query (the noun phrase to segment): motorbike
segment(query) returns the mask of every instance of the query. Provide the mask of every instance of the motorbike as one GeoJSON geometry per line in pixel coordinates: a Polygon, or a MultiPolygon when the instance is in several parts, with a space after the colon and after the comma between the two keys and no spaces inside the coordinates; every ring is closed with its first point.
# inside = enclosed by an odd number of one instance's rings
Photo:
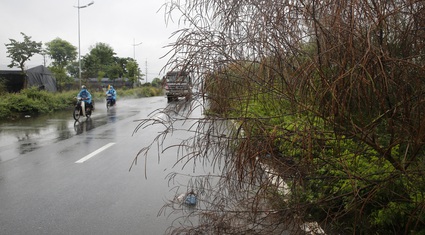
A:
{"type": "Polygon", "coordinates": [[[113,98],[112,94],[107,94],[106,99],[106,105],[107,109],[108,109],[115,104],[115,102],[113,98]]]}
{"type": "Polygon", "coordinates": [[[77,98],[77,102],[74,109],[73,116],[76,121],[78,121],[81,116],[84,116],[88,118],[90,117],[92,113],[92,109],[90,107],[86,107],[86,103],[83,101],[89,98],[77,98]]]}

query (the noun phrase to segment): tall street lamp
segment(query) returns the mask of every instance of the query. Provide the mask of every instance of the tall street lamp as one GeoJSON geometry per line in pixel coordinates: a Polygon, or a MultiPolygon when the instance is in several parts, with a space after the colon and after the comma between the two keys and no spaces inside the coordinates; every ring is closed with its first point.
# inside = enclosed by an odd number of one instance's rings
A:
{"type": "Polygon", "coordinates": [[[76,7],[78,10],[78,50],[79,56],[78,54],[79,71],[79,77],[80,87],[81,85],[81,57],[80,34],[80,10],[81,8],[85,8],[95,3],[94,2],[94,1],[91,2],[86,5],[80,6],[80,1],[78,0],[78,5],[73,7],[76,7]]]}

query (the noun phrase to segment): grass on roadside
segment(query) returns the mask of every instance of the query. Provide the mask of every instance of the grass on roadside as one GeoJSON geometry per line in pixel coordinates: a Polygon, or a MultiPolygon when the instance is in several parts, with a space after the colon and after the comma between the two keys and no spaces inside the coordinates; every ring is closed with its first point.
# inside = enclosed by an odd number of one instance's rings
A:
{"type": "MultiPolygon", "coordinates": [[[[36,88],[29,88],[17,93],[3,93],[0,97],[0,120],[9,119],[15,119],[27,115],[50,113],[54,112],[54,111],[70,109],[74,107],[75,101],[74,96],[75,98],[79,91],[70,91],[53,93],[46,91],[41,91],[36,88]]],[[[127,89],[117,89],[118,98],[126,97],[135,98],[158,96],[163,94],[162,89],[153,87],[139,87],[141,88],[127,89]]],[[[92,95],[95,102],[103,100],[106,95],[102,92],[93,92],[92,95]]]]}

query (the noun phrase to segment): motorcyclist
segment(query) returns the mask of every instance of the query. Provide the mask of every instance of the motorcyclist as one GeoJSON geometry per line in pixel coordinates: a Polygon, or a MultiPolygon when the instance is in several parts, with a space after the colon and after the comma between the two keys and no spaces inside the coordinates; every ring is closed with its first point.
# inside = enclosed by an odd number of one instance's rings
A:
{"type": "Polygon", "coordinates": [[[115,105],[116,101],[116,94],[117,94],[115,89],[114,89],[112,85],[111,86],[110,84],[109,89],[106,93],[106,95],[111,94],[112,96],[112,105],[115,105]]]}
{"type": "Polygon", "coordinates": [[[94,109],[92,102],[92,97],[90,93],[87,89],[85,85],[82,85],[81,90],[77,96],[77,98],[81,98],[88,106],[85,107],[89,107],[91,110],[95,110],[94,109]]]}

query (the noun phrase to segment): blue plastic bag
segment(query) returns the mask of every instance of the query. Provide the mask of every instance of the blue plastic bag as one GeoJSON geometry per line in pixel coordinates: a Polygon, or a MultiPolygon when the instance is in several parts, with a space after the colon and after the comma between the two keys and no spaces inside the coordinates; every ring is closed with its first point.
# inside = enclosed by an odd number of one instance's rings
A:
{"type": "Polygon", "coordinates": [[[197,201],[196,195],[192,193],[190,193],[186,196],[185,201],[185,203],[188,205],[196,205],[197,201]]]}

